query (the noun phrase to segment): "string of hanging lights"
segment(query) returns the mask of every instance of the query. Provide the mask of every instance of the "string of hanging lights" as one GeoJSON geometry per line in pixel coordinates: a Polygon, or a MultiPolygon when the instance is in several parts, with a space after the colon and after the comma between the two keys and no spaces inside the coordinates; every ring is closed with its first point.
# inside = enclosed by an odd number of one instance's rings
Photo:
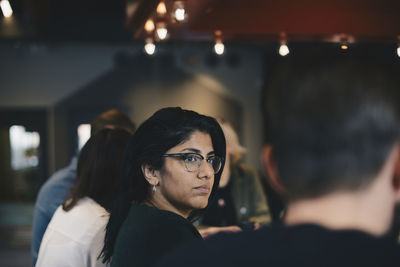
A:
{"type": "MultiPolygon", "coordinates": [[[[166,3],[164,1],[160,1],[156,8],[156,14],[154,19],[151,18],[146,21],[144,27],[146,34],[145,44],[144,51],[149,55],[153,55],[156,50],[156,44],[155,42],[167,40],[169,38],[168,23],[169,18],[168,15],[168,11],[166,3]]],[[[185,2],[181,0],[182,1],[175,1],[173,5],[173,9],[170,18],[175,22],[181,23],[187,20],[188,15],[185,9],[185,2]]]]}
{"type": "MultiPolygon", "coordinates": [[[[185,9],[188,0],[179,0],[175,1],[161,0],[156,7],[155,17],[147,20],[144,26],[146,32],[145,45],[145,52],[150,55],[154,54],[156,50],[156,42],[167,40],[169,38],[170,34],[168,29],[169,23],[180,23],[187,22],[189,17],[186,8],[185,9]]],[[[355,42],[354,37],[350,35],[341,33],[333,36],[331,41],[338,44],[340,49],[344,51],[349,50],[350,45],[355,42]]],[[[214,32],[213,38],[215,42],[213,48],[214,52],[219,56],[224,54],[226,49],[221,31],[218,30],[214,32]]],[[[283,57],[288,56],[290,52],[287,35],[284,31],[279,34],[279,43],[278,54],[283,57]]],[[[395,51],[398,57],[400,57],[400,35],[396,38],[398,39],[395,51]]],[[[1,2],[7,1],[9,0],[1,0],[1,2]]]]}

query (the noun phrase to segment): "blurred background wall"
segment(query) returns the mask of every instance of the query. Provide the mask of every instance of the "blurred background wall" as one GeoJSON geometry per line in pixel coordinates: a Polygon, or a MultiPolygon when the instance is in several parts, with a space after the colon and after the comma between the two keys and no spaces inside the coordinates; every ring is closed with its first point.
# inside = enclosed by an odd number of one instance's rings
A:
{"type": "Polygon", "coordinates": [[[211,53],[210,44],[204,43],[165,44],[155,56],[149,56],[143,53],[141,44],[118,45],[86,44],[21,44],[8,43],[0,45],[0,55],[4,60],[0,66],[1,79],[0,102],[0,112],[5,117],[12,114],[8,112],[28,110],[26,116],[32,115],[31,109],[43,111],[43,119],[46,123],[47,138],[41,141],[46,142],[48,164],[45,173],[50,173],[68,163],[77,146],[77,125],[89,122],[98,114],[108,108],[115,107],[127,112],[138,125],[158,109],[167,106],[179,106],[213,116],[226,118],[231,121],[240,134],[241,140],[249,150],[247,159],[259,167],[257,152],[261,142],[259,94],[261,90],[263,69],[262,50],[250,45],[232,45],[228,54],[218,57],[211,53]]]}
{"type": "Polygon", "coordinates": [[[160,108],[170,106],[179,106],[212,116],[228,119],[238,131],[241,141],[248,149],[245,160],[259,168],[258,154],[261,146],[261,117],[259,96],[261,89],[264,63],[260,55],[263,51],[259,47],[247,44],[232,45],[226,55],[219,57],[212,53],[212,46],[208,43],[170,43],[160,46],[157,55],[151,57],[143,52],[143,44],[135,42],[124,44],[90,43],[0,42],[0,148],[1,152],[0,163],[0,233],[4,238],[0,245],[0,254],[5,262],[0,262],[2,266],[26,266],[29,261],[30,230],[34,203],[39,188],[54,171],[67,165],[72,156],[77,152],[79,143],[78,136],[78,125],[90,123],[95,116],[109,108],[117,108],[129,115],[138,125],[160,108]],[[23,126],[26,133],[37,133],[40,141],[36,148],[27,148],[24,152],[24,157],[28,160],[35,158],[35,163],[15,170],[11,165],[12,159],[10,129],[15,126],[23,126]]]}

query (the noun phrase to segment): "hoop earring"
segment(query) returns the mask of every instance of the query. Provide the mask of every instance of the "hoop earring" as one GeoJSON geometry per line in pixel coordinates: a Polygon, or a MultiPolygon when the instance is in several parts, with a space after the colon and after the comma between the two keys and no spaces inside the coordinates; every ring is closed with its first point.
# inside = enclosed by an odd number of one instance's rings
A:
{"type": "Polygon", "coordinates": [[[157,190],[156,185],[155,186],[154,184],[152,188],[154,194],[157,190]]]}

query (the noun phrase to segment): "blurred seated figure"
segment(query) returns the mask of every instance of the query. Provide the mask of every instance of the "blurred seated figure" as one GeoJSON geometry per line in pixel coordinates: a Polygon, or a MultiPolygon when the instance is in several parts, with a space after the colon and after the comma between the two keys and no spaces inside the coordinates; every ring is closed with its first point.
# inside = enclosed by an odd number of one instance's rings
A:
{"type": "Polygon", "coordinates": [[[241,162],[243,154],[246,150],[239,142],[237,134],[229,122],[221,119],[218,120],[226,138],[227,150],[227,155],[225,163],[225,167],[221,176],[220,184],[215,197],[200,220],[199,231],[202,234],[203,238],[221,231],[235,231],[255,229],[261,225],[270,223],[271,219],[266,197],[260,180],[256,171],[249,166],[241,162]]]}
{"type": "Polygon", "coordinates": [[[124,129],[103,129],[90,138],[80,152],[77,169],[77,181],[71,191],[70,198],[58,207],[47,228],[42,240],[36,265],[45,267],[52,266],[85,266],[89,267],[104,266],[99,257],[104,241],[105,229],[109,216],[108,211],[111,207],[112,199],[120,173],[120,163],[122,155],[131,134],[124,129]]]}
{"type": "MultiPolygon", "coordinates": [[[[34,215],[32,229],[31,251],[32,261],[32,266],[35,266],[39,249],[43,235],[55,211],[66,199],[70,190],[75,184],[77,177],[76,173],[77,165],[77,156],[75,155],[68,166],[55,172],[43,185],[40,190],[37,197],[34,210],[34,215]]],[[[135,130],[135,125],[127,115],[116,109],[111,109],[102,113],[91,122],[91,135],[93,135],[104,128],[123,128],[132,132],[135,130]]]]}
{"type": "Polygon", "coordinates": [[[319,51],[311,45],[310,50],[297,50],[296,54],[282,60],[269,78],[263,98],[265,121],[265,144],[262,151],[262,160],[271,183],[287,203],[282,224],[271,224],[254,231],[214,235],[201,242],[192,242],[171,253],[157,267],[194,267],[231,267],[252,266],[256,267],[305,266],[351,267],[358,266],[400,266],[400,245],[387,235],[392,223],[396,205],[400,203],[400,114],[399,110],[400,66],[398,60],[389,61],[383,57],[376,58],[370,49],[361,55],[325,50],[319,51]]]}

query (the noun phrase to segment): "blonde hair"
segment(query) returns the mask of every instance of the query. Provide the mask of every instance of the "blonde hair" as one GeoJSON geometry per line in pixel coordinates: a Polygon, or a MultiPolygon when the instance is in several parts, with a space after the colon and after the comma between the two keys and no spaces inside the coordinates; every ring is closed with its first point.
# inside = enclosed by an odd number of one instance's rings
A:
{"type": "Polygon", "coordinates": [[[232,163],[236,163],[237,161],[241,159],[242,155],[246,152],[246,148],[242,146],[239,142],[239,140],[238,136],[236,132],[228,121],[218,118],[220,119],[217,119],[222,129],[225,136],[227,149],[229,146],[229,155],[231,158],[232,163]]]}

